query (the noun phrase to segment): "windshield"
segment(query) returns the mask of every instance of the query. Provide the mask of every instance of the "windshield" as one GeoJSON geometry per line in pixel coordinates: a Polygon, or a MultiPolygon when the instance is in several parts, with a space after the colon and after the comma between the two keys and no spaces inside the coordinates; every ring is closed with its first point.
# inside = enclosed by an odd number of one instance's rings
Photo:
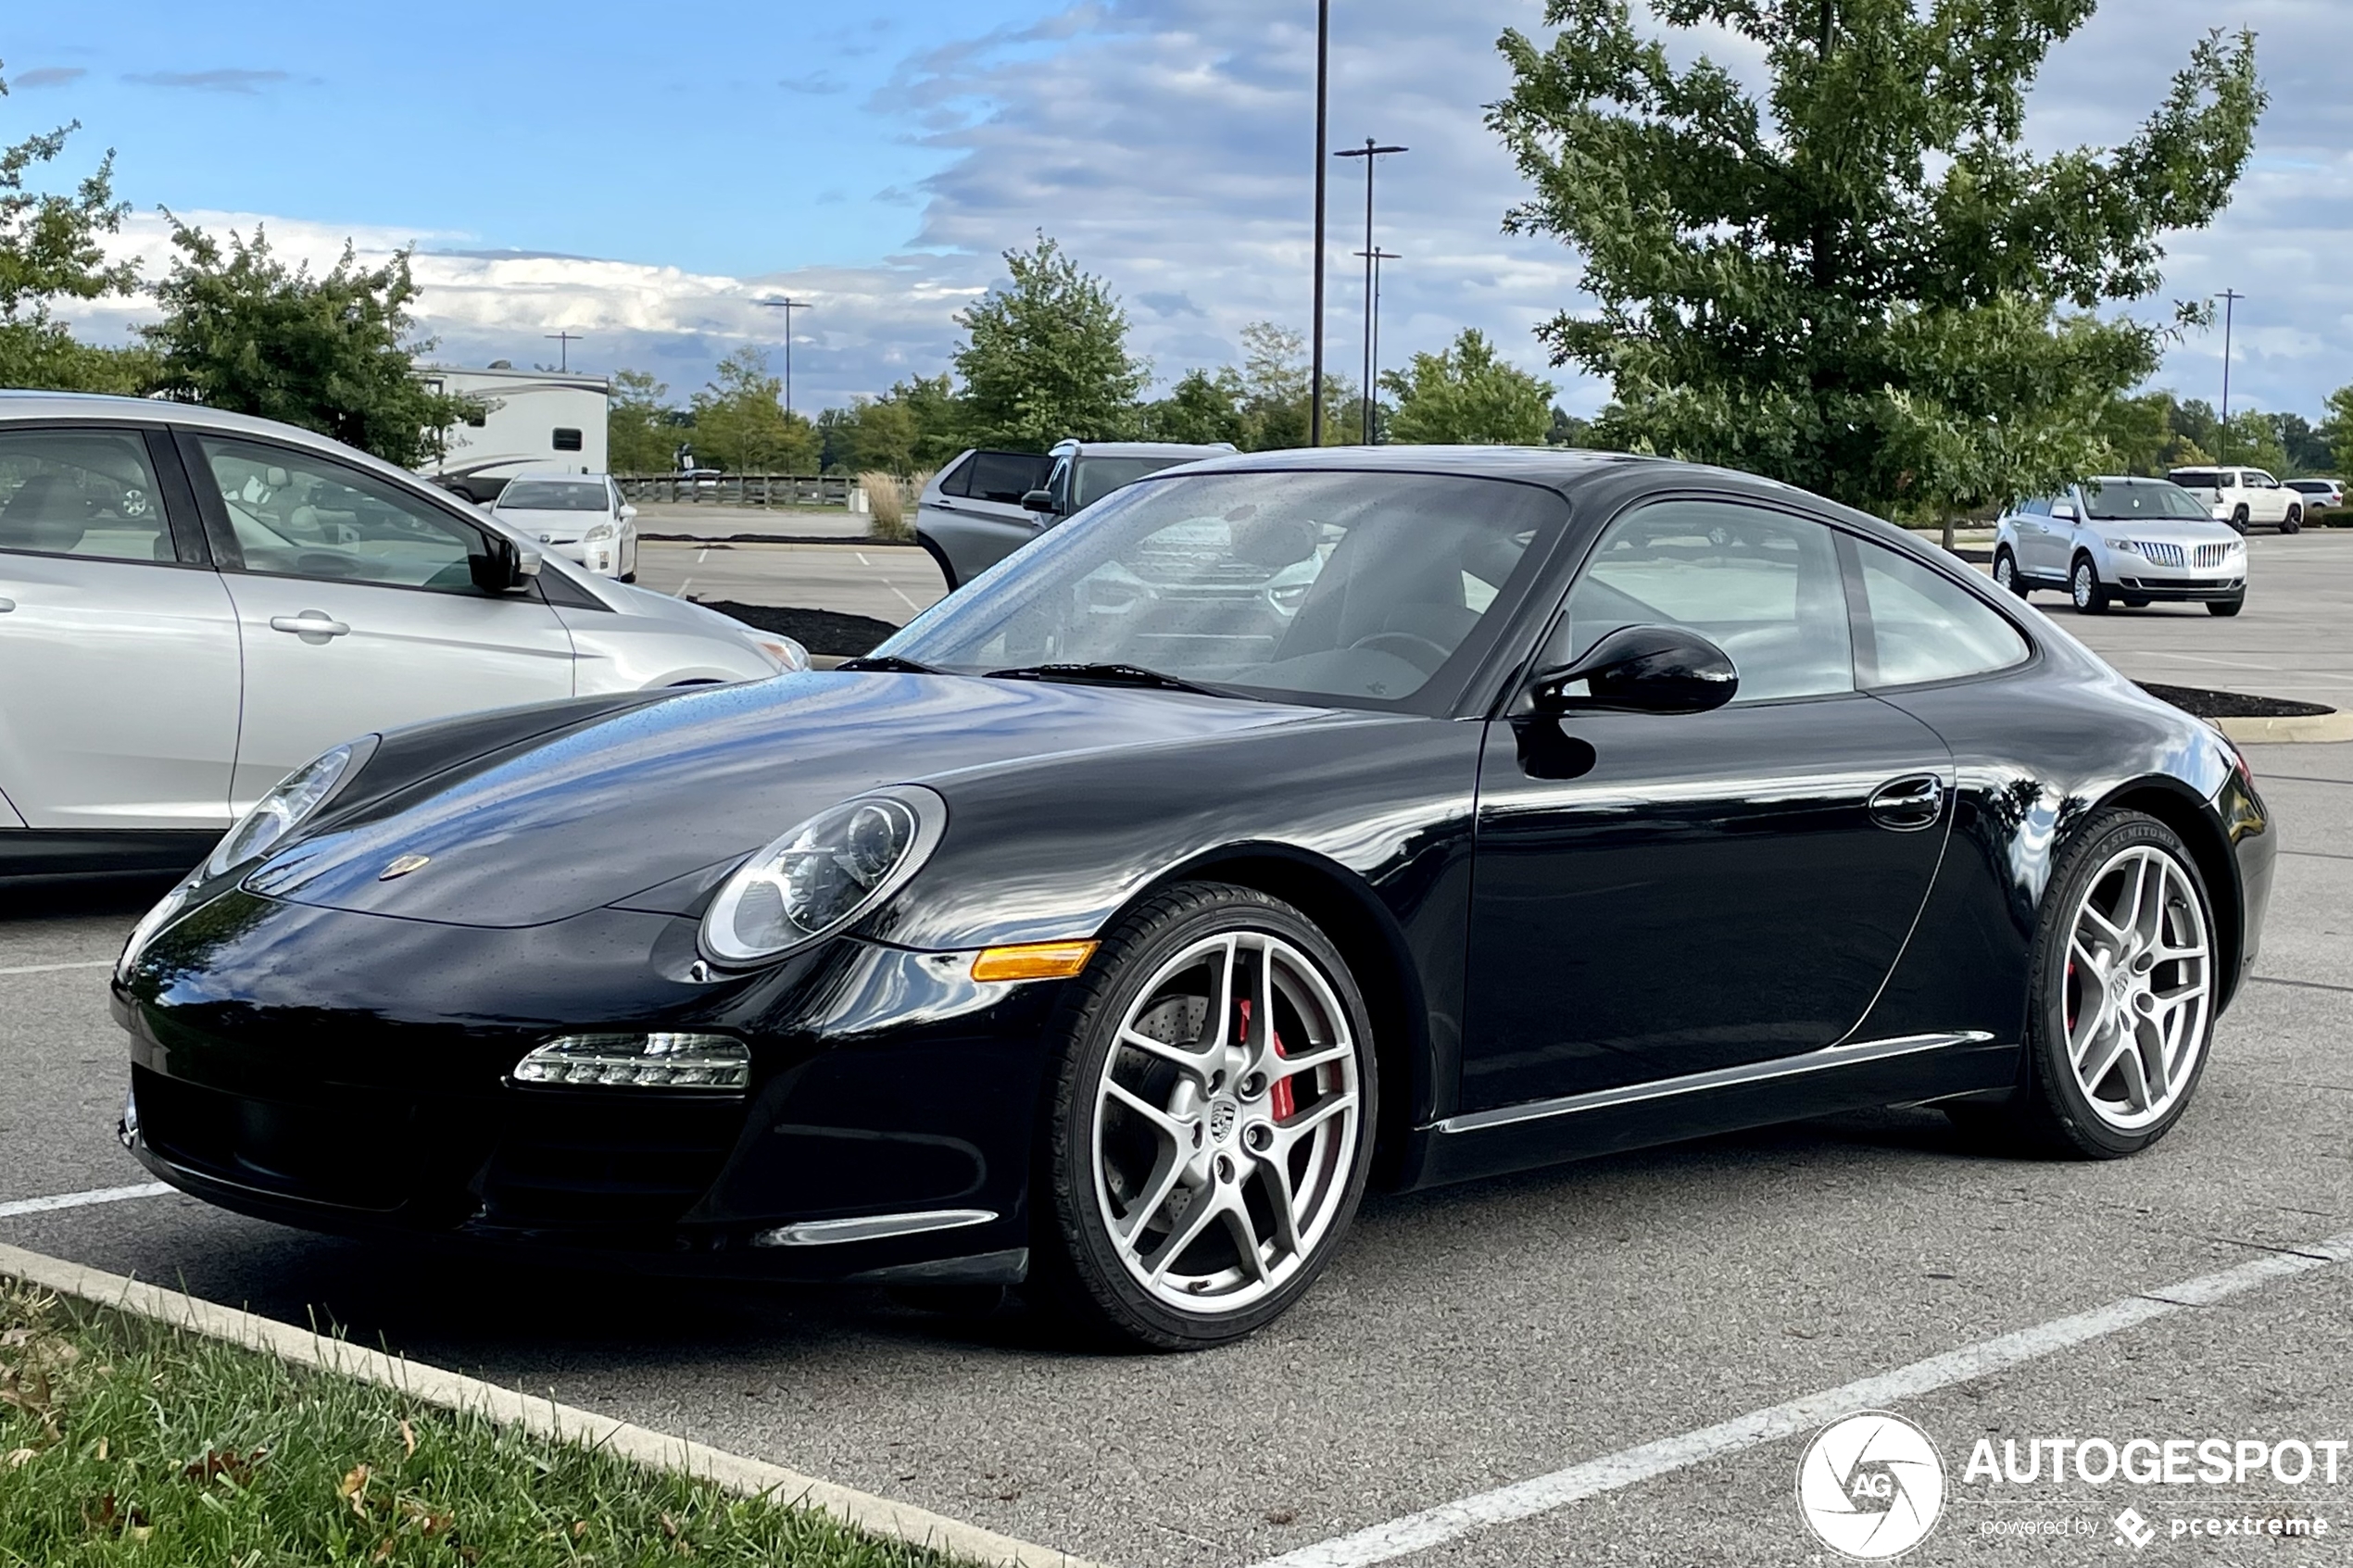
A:
{"type": "Polygon", "coordinates": [[[2088,517],[2093,520],[2112,521],[2158,518],[2210,521],[2211,511],[2175,483],[2150,479],[2116,479],[2083,486],[2088,517]]]}
{"type": "Polygon", "coordinates": [[[1122,491],[1076,526],[1055,531],[923,615],[876,651],[952,672],[975,673],[1043,664],[1131,665],[1194,683],[1259,694],[1437,711],[1493,640],[1567,510],[1555,493],[1509,482],[1422,475],[1283,472],[1203,474],[1151,482],[1122,491]]]}
{"type": "Polygon", "coordinates": [[[606,487],[599,482],[522,479],[506,485],[496,503],[497,509],[603,512],[608,508],[606,487]]]}
{"type": "Polygon", "coordinates": [[[1075,512],[1149,475],[1192,459],[1185,458],[1082,457],[1077,460],[1075,491],[1070,508],[1075,512]]]}

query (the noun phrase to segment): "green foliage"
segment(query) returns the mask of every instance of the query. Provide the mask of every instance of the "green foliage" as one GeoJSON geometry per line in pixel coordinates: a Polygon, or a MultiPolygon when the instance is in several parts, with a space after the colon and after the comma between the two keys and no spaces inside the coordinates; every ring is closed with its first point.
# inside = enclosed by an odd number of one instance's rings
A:
{"type": "Polygon", "coordinates": [[[140,332],[158,358],[157,387],[176,399],[279,420],[318,432],[409,469],[440,449],[447,431],[477,405],[474,400],[430,391],[415,375],[416,356],[432,348],[431,340],[409,342],[409,307],[417,295],[405,249],[376,269],[359,268],[349,245],[329,273],[314,278],[306,265],[290,269],[274,256],[258,226],[250,241],[233,232],[226,251],[212,237],[173,220],[173,270],[155,291],[165,317],[140,332]]]}
{"type": "Polygon", "coordinates": [[[2324,401],[2324,418],[2315,433],[2327,444],[2332,455],[2334,470],[2339,474],[2353,474],[2353,384],[2334,389],[2324,401]]]}
{"type": "Polygon", "coordinates": [[[1042,232],[1033,251],[1005,251],[1011,286],[993,292],[955,318],[970,337],[955,357],[975,439],[982,444],[1042,451],[1061,438],[1115,439],[1130,432],[1134,401],[1148,379],[1148,369],[1126,353],[1127,316],[1103,281],[1084,271],[1042,232]]]}
{"type": "Polygon", "coordinates": [[[566,1568],[693,1562],[734,1568],[944,1568],[947,1561],[920,1548],[862,1535],[788,1499],[734,1497],[706,1483],[644,1470],[609,1452],[546,1439],[336,1376],[296,1370],[270,1357],[173,1329],[0,1288],[0,1563],[89,1568],[135,1563],[190,1568],[254,1568],[297,1564],[394,1564],[405,1568],[566,1568]]]}
{"type": "Polygon", "coordinates": [[[1597,444],[1592,421],[1570,415],[1563,408],[1555,406],[1551,411],[1543,444],[1554,446],[1581,448],[1594,447],[1597,444]]]}
{"type": "Polygon", "coordinates": [[[781,378],[771,374],[767,350],[746,345],[721,360],[711,382],[693,397],[693,447],[698,462],[741,472],[812,473],[818,470],[820,445],[815,428],[804,415],[783,409],[781,378]]]}
{"type": "Polygon", "coordinates": [[[676,447],[691,436],[691,418],[667,403],[669,388],[648,372],[622,369],[613,376],[608,411],[609,468],[615,473],[664,473],[674,469],[676,447]]]}
{"type": "Polygon", "coordinates": [[[1214,372],[1197,368],[1185,372],[1164,398],[1146,404],[1139,412],[1139,436],[1145,440],[1189,444],[1241,443],[1245,422],[1241,406],[1243,391],[1240,376],[1228,366],[1214,372]]]}
{"type": "Polygon", "coordinates": [[[2155,368],[2159,329],[2095,313],[2104,302],[2145,296],[2158,286],[2162,230],[2204,226],[2229,198],[2262,107],[2250,35],[2206,37],[2139,132],[2125,145],[2033,157],[2022,142],[2025,94],[2046,53],[2089,18],[2096,0],[1666,0],[1655,11],[1671,29],[1724,28],[1761,52],[1771,87],[1761,103],[1707,57],[1678,70],[1664,40],[1637,35],[1626,0],[1547,0],[1548,45],[1510,31],[1500,41],[1515,83],[1489,118],[1534,188],[1506,227],[1558,235],[1580,254],[1597,313],[1557,316],[1538,330],[1555,359],[1611,380],[1617,400],[1600,422],[1605,442],[1756,470],[1858,505],[1902,514],[1949,512],[2051,487],[2097,468],[2108,403],[2155,368]]]}
{"type": "Polygon", "coordinates": [[[1555,387],[1498,359],[1492,344],[1477,329],[1466,329],[1450,348],[1439,354],[1415,353],[1404,370],[1384,373],[1381,385],[1399,399],[1389,427],[1390,437],[1399,443],[1456,445],[1482,444],[1535,445],[1544,442],[1553,421],[1550,401],[1555,387]]]}
{"type": "Polygon", "coordinates": [[[111,183],[113,154],[109,152],[67,193],[30,189],[36,172],[59,157],[78,121],[0,149],[0,386],[142,395],[150,387],[154,368],[152,357],[139,351],[97,347],[78,342],[51,314],[52,303],[131,294],[137,287],[135,264],[106,262],[103,236],[117,232],[128,206],[114,199],[111,183]]]}

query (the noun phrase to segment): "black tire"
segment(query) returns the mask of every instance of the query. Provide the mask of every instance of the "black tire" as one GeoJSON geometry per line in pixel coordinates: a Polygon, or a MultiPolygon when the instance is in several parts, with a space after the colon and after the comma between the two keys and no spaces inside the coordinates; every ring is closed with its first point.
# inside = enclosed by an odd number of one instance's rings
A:
{"type": "Polygon", "coordinates": [[[2244,608],[2244,594],[2231,598],[2207,601],[2207,608],[2209,614],[2217,617],[2229,618],[2237,616],[2244,608]]]}
{"type": "Polygon", "coordinates": [[[1123,1348],[1200,1350],[1242,1339],[1281,1314],[1308,1289],[1340,1245],[1365,1188],[1378,1120],[1376,1063],[1365,1005],[1342,957],[1320,930],[1296,909],[1256,890],[1213,882],[1180,884],[1143,903],[1109,932],[1082,977],[1073,982],[1053,1030],[1057,1059],[1051,1075],[1034,1176],[1032,1266],[1025,1291],[1034,1304],[1091,1341],[1123,1348]],[[1122,1259],[1096,1195],[1095,1144],[1100,1085],[1123,1020],[1161,969],[1204,937],[1252,931],[1275,936],[1312,962],[1345,1015],[1359,1086],[1355,1147],[1344,1173],[1334,1170],[1333,1196],[1320,1236],[1279,1286],[1248,1304],[1227,1311],[1181,1311],[1147,1290],[1122,1259]]]}
{"type": "Polygon", "coordinates": [[[2120,602],[2128,608],[2136,610],[2146,608],[2152,601],[2146,596],[2133,596],[2128,595],[2122,596],[2120,602]]]}
{"type": "Polygon", "coordinates": [[[2014,556],[2007,548],[1996,550],[1993,564],[1993,575],[1996,584],[2005,587],[2021,599],[2026,598],[2032,591],[2025,579],[2019,574],[2014,556]]]}
{"type": "Polygon", "coordinates": [[[2281,532],[2285,534],[2294,534],[2299,533],[2302,525],[2303,516],[2302,508],[2297,506],[2291,506],[2281,526],[2281,532]]]}
{"type": "Polygon", "coordinates": [[[2078,555],[2070,568],[2070,595],[2075,608],[2080,613],[2105,614],[2110,607],[2110,590],[2100,579],[2096,570],[2088,555],[2078,555]]]}
{"type": "Polygon", "coordinates": [[[626,573],[621,574],[618,580],[624,583],[635,584],[637,580],[637,572],[633,571],[626,573]]]}
{"type": "Polygon", "coordinates": [[[2247,534],[2249,528],[2249,511],[2246,506],[2242,505],[2235,508],[2229,521],[2230,525],[2242,535],[2247,534]]]}
{"type": "Polygon", "coordinates": [[[1966,1134],[1998,1148],[2070,1159],[2117,1159],[2137,1152],[2160,1139],[2191,1105],[2211,1048],[2219,981],[2220,950],[2211,898],[2194,859],[2172,830],[2145,813],[2113,808],[2094,813],[2062,847],[2040,907],[2030,970],[2024,1070],[2020,1088],[2003,1104],[1969,1103],[1945,1107],[1946,1116],[1966,1134]],[[2118,854],[2139,846],[2155,848],[2171,859],[2196,897],[2208,939],[2208,997],[2196,1051],[2186,1082],[2168,1110],[2148,1127],[2127,1131],[2113,1125],[2094,1110],[2068,1059],[2067,989],[2075,915],[2094,882],[2118,854]]]}

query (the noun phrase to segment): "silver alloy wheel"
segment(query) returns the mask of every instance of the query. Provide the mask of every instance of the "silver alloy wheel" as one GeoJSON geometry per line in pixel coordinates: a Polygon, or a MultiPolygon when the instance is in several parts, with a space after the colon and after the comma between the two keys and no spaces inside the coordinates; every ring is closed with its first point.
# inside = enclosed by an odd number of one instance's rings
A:
{"type": "Polygon", "coordinates": [[[1163,964],[1125,1015],[1096,1088],[1092,1160],[1096,1199],[1106,1232],[1132,1278],[1158,1301],[1189,1312],[1240,1310],[1280,1288],[1313,1254],[1344,1204],[1362,1130],[1360,1065],[1344,1007],[1315,964],[1295,946],[1268,933],[1239,930],[1204,937],[1163,964]]]}
{"type": "Polygon", "coordinates": [[[2095,591],[2095,571],[2089,559],[2077,561],[2071,579],[2070,592],[2073,604],[2078,610],[2087,609],[2093,602],[2095,591]]]}
{"type": "Polygon", "coordinates": [[[2007,590],[2014,590],[2015,566],[2012,557],[2006,552],[1996,556],[1993,573],[1994,579],[1997,585],[2007,590]]]}
{"type": "Polygon", "coordinates": [[[2158,847],[2140,845],[2119,851],[2091,880],[2071,921],[2063,1006],[2069,1056],[2078,1085],[2099,1119],[2116,1131],[2135,1132],[2159,1121],[2176,1105],[2189,1083],[2207,1035],[2212,991],[2211,951],[2206,914],[2196,890],[2179,863],[2158,847]]]}

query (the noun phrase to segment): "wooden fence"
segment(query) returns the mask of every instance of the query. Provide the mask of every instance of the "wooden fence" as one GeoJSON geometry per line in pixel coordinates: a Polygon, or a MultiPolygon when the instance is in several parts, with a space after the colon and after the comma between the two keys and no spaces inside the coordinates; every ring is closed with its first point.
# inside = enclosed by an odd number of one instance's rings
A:
{"type": "Polygon", "coordinates": [[[634,502],[759,508],[778,507],[849,507],[855,481],[847,475],[800,475],[742,473],[696,474],[670,473],[648,475],[614,475],[624,498],[634,502]]]}

